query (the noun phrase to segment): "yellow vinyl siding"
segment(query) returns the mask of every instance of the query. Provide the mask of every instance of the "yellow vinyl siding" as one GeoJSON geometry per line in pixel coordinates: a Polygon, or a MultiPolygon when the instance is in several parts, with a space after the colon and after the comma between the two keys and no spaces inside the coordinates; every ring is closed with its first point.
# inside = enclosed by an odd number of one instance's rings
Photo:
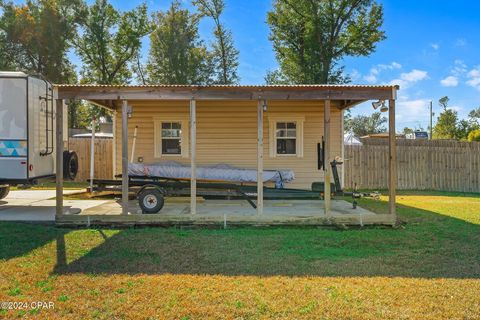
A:
{"type": "MultiPolygon", "coordinates": [[[[323,133],[323,103],[319,101],[269,101],[264,118],[264,170],[289,169],[294,171],[296,179],[286,187],[309,189],[313,181],[323,181],[323,171],[317,170],[317,143],[321,141],[323,133]],[[271,158],[269,152],[269,115],[290,114],[306,118],[303,127],[303,157],[281,157],[271,158]]],[[[241,167],[256,168],[257,118],[257,101],[197,101],[197,166],[224,163],[241,167]]],[[[154,118],[167,114],[189,115],[189,101],[129,101],[133,108],[133,114],[129,121],[129,159],[130,155],[134,128],[138,126],[135,156],[135,161],[139,156],[143,157],[145,163],[165,161],[176,161],[189,164],[191,159],[172,156],[161,158],[154,158],[154,118]]],[[[342,143],[343,136],[340,123],[341,113],[338,109],[332,108],[331,116],[332,156],[341,155],[342,143]]],[[[117,112],[116,143],[116,163],[117,173],[121,173],[121,112],[117,112]]]]}

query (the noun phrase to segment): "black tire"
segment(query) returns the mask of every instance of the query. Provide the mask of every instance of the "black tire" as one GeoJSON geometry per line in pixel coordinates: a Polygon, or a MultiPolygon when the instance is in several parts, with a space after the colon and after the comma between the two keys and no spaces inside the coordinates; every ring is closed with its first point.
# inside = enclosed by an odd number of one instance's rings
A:
{"type": "Polygon", "coordinates": [[[138,193],[138,199],[139,205],[143,213],[148,214],[152,214],[157,213],[163,208],[164,204],[164,197],[162,193],[157,189],[145,189],[138,193]]]}
{"type": "Polygon", "coordinates": [[[78,161],[78,157],[76,153],[72,151],[64,151],[63,156],[63,163],[64,179],[69,180],[74,180],[78,172],[79,165],[78,161]]]}
{"type": "Polygon", "coordinates": [[[0,187],[0,199],[3,199],[9,194],[10,188],[11,187],[7,186],[5,187],[0,187]]]}

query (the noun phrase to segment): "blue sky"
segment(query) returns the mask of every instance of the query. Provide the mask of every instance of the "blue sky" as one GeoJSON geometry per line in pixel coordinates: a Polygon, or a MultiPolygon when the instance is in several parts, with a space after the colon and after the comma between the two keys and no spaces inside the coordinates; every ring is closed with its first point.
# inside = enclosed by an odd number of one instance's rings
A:
{"type": "MultiPolygon", "coordinates": [[[[458,111],[461,117],[466,117],[470,110],[480,105],[480,2],[464,0],[451,1],[425,0],[420,1],[408,0],[386,0],[381,2],[384,6],[384,29],[388,38],[379,44],[375,53],[368,57],[345,59],[346,72],[350,73],[355,83],[368,84],[396,83],[402,86],[398,96],[397,119],[397,128],[401,129],[406,126],[427,128],[429,119],[429,101],[434,100],[434,111],[438,114],[441,110],[438,105],[437,100],[446,94],[451,98],[451,107],[458,111]]],[[[223,18],[224,23],[232,30],[236,44],[240,51],[240,63],[239,72],[242,84],[252,84],[263,83],[266,71],[275,69],[277,65],[270,41],[268,40],[269,30],[265,23],[267,11],[271,8],[271,0],[246,1],[242,0],[225,0],[226,8],[223,18]]],[[[147,2],[151,10],[166,9],[171,1],[155,1],[147,2]]],[[[201,25],[200,31],[203,38],[210,39],[212,25],[205,20],[201,25]]],[[[141,1],[111,1],[115,6],[127,10],[141,1]]],[[[372,110],[370,103],[353,108],[353,114],[370,114],[372,110]]],[[[184,0],[184,5],[190,7],[190,1],[184,0]]]]}
{"type": "MultiPolygon", "coordinates": [[[[382,84],[391,83],[400,85],[397,113],[397,126],[399,130],[406,126],[427,128],[429,119],[428,108],[430,99],[434,101],[434,110],[438,116],[440,110],[437,100],[447,94],[451,100],[451,107],[458,111],[461,117],[465,117],[471,109],[480,106],[480,2],[469,0],[448,1],[444,0],[385,0],[379,2],[384,5],[384,29],[388,38],[379,44],[375,53],[368,57],[354,58],[345,58],[344,63],[347,71],[352,77],[354,83],[363,84],[382,84]]],[[[266,71],[275,69],[277,65],[270,41],[268,40],[269,30],[265,22],[267,12],[271,6],[271,0],[225,0],[226,8],[222,21],[232,30],[236,45],[240,51],[240,63],[239,72],[242,84],[263,84],[266,71]]],[[[150,11],[167,9],[171,0],[146,0],[150,11]]],[[[143,1],[139,0],[122,1],[110,0],[113,5],[122,10],[129,10],[143,1]]],[[[208,41],[211,37],[212,24],[208,21],[202,21],[200,28],[201,37],[208,41]]],[[[372,110],[370,103],[353,108],[353,114],[370,114],[372,110]]],[[[186,7],[191,7],[190,0],[181,0],[186,7]]],[[[145,39],[144,54],[147,53],[148,39],[145,39]]]]}

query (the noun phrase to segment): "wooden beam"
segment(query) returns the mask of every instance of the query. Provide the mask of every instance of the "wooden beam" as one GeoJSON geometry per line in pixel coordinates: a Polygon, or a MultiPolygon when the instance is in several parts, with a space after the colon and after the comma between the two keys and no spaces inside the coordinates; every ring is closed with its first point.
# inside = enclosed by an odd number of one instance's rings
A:
{"type": "Polygon", "coordinates": [[[63,170],[64,172],[63,163],[64,142],[63,139],[63,103],[64,103],[62,99],[56,99],[56,219],[63,215],[63,170]]]}
{"type": "Polygon", "coordinates": [[[122,215],[128,215],[128,196],[129,191],[128,168],[128,104],[127,100],[123,100],[122,109],[122,215]]]}
{"type": "Polygon", "coordinates": [[[191,182],[190,205],[190,214],[196,214],[196,199],[197,193],[196,186],[197,188],[196,173],[196,114],[196,102],[193,98],[190,101],[190,148],[191,148],[190,152],[191,164],[191,182]]]}
{"type": "Polygon", "coordinates": [[[187,100],[191,99],[193,95],[196,100],[256,100],[260,99],[271,100],[349,100],[353,101],[380,100],[385,100],[392,99],[392,87],[371,88],[357,87],[277,87],[257,88],[259,87],[230,87],[226,88],[212,87],[129,87],[116,87],[86,86],[66,87],[58,86],[59,97],[66,99],[83,99],[91,101],[114,100],[120,99],[127,100],[187,100]]]}
{"type": "Polygon", "coordinates": [[[325,141],[324,150],[325,157],[324,170],[324,181],[325,185],[324,190],[324,208],[325,216],[329,217],[331,213],[331,189],[330,182],[331,184],[330,153],[330,128],[331,106],[331,100],[324,100],[324,137],[325,141]]]}
{"type": "Polygon", "coordinates": [[[264,106],[266,106],[266,100],[258,100],[257,107],[257,214],[262,216],[263,212],[263,153],[264,149],[263,140],[263,118],[264,106]]]}
{"type": "Polygon", "coordinates": [[[389,213],[396,218],[396,195],[397,173],[397,162],[396,137],[395,114],[395,100],[391,99],[389,102],[389,213]]]}

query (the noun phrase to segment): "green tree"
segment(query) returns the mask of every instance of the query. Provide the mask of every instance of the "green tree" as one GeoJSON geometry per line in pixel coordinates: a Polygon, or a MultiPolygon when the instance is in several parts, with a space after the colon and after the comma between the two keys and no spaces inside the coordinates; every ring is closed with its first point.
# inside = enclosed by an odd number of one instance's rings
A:
{"type": "Polygon", "coordinates": [[[0,30],[0,70],[8,71],[15,70],[15,68],[12,60],[9,58],[8,45],[6,38],[5,32],[2,30],[0,30]]]}
{"type": "Polygon", "coordinates": [[[267,22],[270,27],[270,39],[273,43],[280,69],[273,73],[268,74],[266,78],[267,82],[314,83],[341,83],[349,81],[348,77],[344,75],[343,68],[340,63],[345,56],[367,56],[375,50],[377,43],[385,38],[385,33],[381,29],[383,22],[383,8],[373,0],[273,0],[273,10],[268,13],[267,22]]]}
{"type": "Polygon", "coordinates": [[[458,112],[449,108],[449,103],[450,99],[446,96],[439,99],[439,104],[444,110],[441,112],[433,129],[433,139],[457,139],[459,134],[458,127],[458,112]]]}
{"type": "Polygon", "coordinates": [[[149,83],[174,84],[206,84],[212,82],[213,64],[210,56],[203,42],[200,40],[198,30],[200,15],[194,13],[190,13],[187,9],[182,9],[178,0],[174,0],[167,12],[158,12],[154,19],[155,29],[150,36],[151,42],[149,56],[146,70],[149,83]]]}
{"type": "Polygon", "coordinates": [[[74,9],[82,6],[81,0],[29,0],[22,4],[17,4],[13,2],[0,3],[4,12],[0,18],[0,68],[10,70],[20,70],[32,74],[41,74],[51,81],[57,83],[74,82],[76,78],[73,66],[66,57],[71,45],[70,41],[74,36],[76,31],[75,22],[79,18],[74,9]]]}
{"type": "Polygon", "coordinates": [[[473,121],[478,125],[480,126],[480,107],[474,109],[469,112],[469,118],[473,121]]]}
{"type": "Polygon", "coordinates": [[[381,112],[375,112],[370,116],[358,115],[346,121],[345,126],[345,130],[348,132],[353,132],[356,137],[361,137],[370,134],[374,134],[379,133],[386,132],[386,127],[383,125],[387,122],[387,118],[383,116],[381,112]]]}
{"type": "Polygon", "coordinates": [[[120,13],[106,0],[96,0],[93,4],[82,11],[80,24],[81,32],[74,42],[75,48],[83,63],[82,72],[82,81],[103,84],[122,84],[129,83],[132,78],[132,65],[140,51],[142,38],[152,30],[147,15],[147,8],[145,3],[130,11],[120,13]]]}
{"type": "MultiPolygon", "coordinates": [[[[82,82],[105,84],[122,84],[129,83],[132,79],[133,66],[140,51],[142,38],[152,30],[147,14],[147,8],[145,3],[130,11],[122,12],[117,11],[107,0],[97,0],[90,6],[85,8],[81,11],[80,32],[74,43],[75,48],[83,63],[81,71],[82,82]]],[[[106,110],[95,106],[87,106],[88,121],[84,120],[83,123],[89,123],[92,117],[99,119],[104,117],[110,120],[111,116],[106,110]]]]}
{"type": "Polygon", "coordinates": [[[193,2],[198,8],[201,14],[211,18],[214,22],[215,26],[214,35],[216,40],[213,44],[212,56],[215,74],[214,83],[221,84],[235,84],[239,82],[239,78],[237,71],[239,63],[238,61],[239,51],[235,48],[231,31],[226,29],[224,25],[221,23],[220,18],[225,6],[223,0],[193,0],[193,2]]]}

